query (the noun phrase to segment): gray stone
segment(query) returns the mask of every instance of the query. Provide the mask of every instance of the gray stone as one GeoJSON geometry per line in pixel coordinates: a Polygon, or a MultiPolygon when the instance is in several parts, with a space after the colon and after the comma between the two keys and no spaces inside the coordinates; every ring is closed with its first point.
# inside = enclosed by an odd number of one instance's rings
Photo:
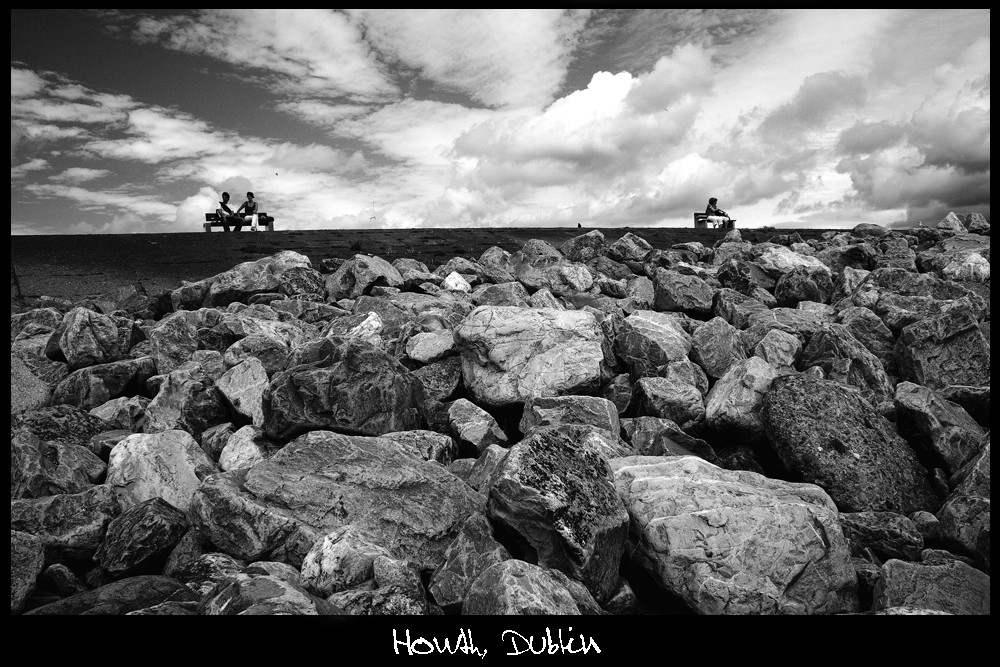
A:
{"type": "Polygon", "coordinates": [[[580,615],[580,610],[569,591],[545,568],[520,560],[509,559],[488,567],[472,583],[462,607],[462,615],[500,615],[523,616],[567,615],[580,615]]]}
{"type": "Polygon", "coordinates": [[[480,574],[492,566],[512,558],[507,549],[494,538],[491,525],[483,514],[475,513],[467,519],[460,532],[446,550],[443,561],[432,573],[428,590],[434,600],[447,613],[460,612],[469,590],[480,574]]]}
{"type": "Polygon", "coordinates": [[[881,610],[904,606],[914,607],[962,615],[990,615],[990,589],[989,576],[958,561],[940,565],[916,564],[894,559],[886,562],[874,593],[873,610],[881,610]]]}

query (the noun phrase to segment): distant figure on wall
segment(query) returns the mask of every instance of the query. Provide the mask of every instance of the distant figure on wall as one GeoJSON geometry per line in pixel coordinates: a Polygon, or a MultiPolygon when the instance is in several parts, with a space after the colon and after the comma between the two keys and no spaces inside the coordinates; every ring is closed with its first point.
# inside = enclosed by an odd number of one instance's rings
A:
{"type": "Polygon", "coordinates": [[[224,232],[230,232],[229,224],[233,224],[236,232],[241,231],[243,224],[242,218],[232,211],[229,205],[230,196],[228,192],[223,192],[220,204],[220,208],[215,209],[218,216],[219,221],[223,223],[224,232]]]}
{"type": "Polygon", "coordinates": [[[729,228],[733,226],[732,221],[728,214],[717,206],[718,198],[709,198],[709,202],[705,212],[707,221],[717,227],[729,228]]]}

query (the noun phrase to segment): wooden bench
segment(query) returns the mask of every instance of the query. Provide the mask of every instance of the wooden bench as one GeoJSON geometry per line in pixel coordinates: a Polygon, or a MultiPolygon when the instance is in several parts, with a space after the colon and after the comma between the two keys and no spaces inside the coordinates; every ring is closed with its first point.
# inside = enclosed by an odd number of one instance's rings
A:
{"type": "MultiPolygon", "coordinates": [[[[205,213],[205,222],[203,226],[206,232],[210,232],[213,227],[217,227],[221,228],[225,227],[224,223],[220,220],[217,212],[205,213]]],[[[274,218],[268,216],[266,212],[262,212],[258,214],[259,224],[259,228],[274,232],[274,218]]],[[[243,228],[245,229],[250,227],[249,223],[243,222],[243,228]]],[[[234,227],[234,223],[230,223],[229,227],[234,227]]]]}
{"type": "Polygon", "coordinates": [[[696,212],[694,214],[694,227],[697,229],[707,229],[711,223],[713,228],[735,229],[736,219],[730,219],[722,225],[718,225],[709,222],[707,214],[696,212]]]}

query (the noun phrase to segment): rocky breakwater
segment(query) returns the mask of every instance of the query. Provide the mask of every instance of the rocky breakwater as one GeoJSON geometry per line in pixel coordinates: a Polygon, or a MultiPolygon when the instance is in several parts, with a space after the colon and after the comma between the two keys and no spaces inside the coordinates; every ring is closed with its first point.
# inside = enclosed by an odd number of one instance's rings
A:
{"type": "Polygon", "coordinates": [[[44,297],[11,317],[11,613],[33,614],[243,615],[667,614],[990,614],[990,235],[986,220],[951,215],[936,228],[895,231],[863,225],[806,242],[793,233],[750,245],[734,230],[710,247],[697,242],[656,249],[632,232],[610,243],[600,232],[585,233],[557,247],[535,239],[513,254],[498,247],[431,268],[412,258],[322,259],[285,251],[149,298],[127,288],[75,304],[44,297]]]}

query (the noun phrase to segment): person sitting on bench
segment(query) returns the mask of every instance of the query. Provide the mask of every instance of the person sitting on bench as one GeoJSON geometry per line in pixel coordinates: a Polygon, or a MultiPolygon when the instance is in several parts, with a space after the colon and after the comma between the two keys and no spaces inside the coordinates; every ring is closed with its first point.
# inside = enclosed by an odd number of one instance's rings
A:
{"type": "Polygon", "coordinates": [[[229,224],[232,223],[235,227],[236,232],[241,231],[243,224],[242,218],[232,211],[229,205],[230,196],[228,192],[223,192],[220,204],[220,208],[215,209],[218,216],[219,221],[223,223],[224,232],[230,232],[229,224]]]}
{"type": "Polygon", "coordinates": [[[717,206],[718,199],[713,197],[709,199],[709,202],[705,212],[707,221],[717,228],[721,226],[724,227],[729,227],[730,218],[728,214],[717,206]]]}
{"type": "Polygon", "coordinates": [[[238,216],[242,214],[244,222],[251,224],[251,231],[255,232],[259,231],[258,205],[254,198],[254,192],[247,192],[247,199],[239,208],[236,213],[238,216]]]}

